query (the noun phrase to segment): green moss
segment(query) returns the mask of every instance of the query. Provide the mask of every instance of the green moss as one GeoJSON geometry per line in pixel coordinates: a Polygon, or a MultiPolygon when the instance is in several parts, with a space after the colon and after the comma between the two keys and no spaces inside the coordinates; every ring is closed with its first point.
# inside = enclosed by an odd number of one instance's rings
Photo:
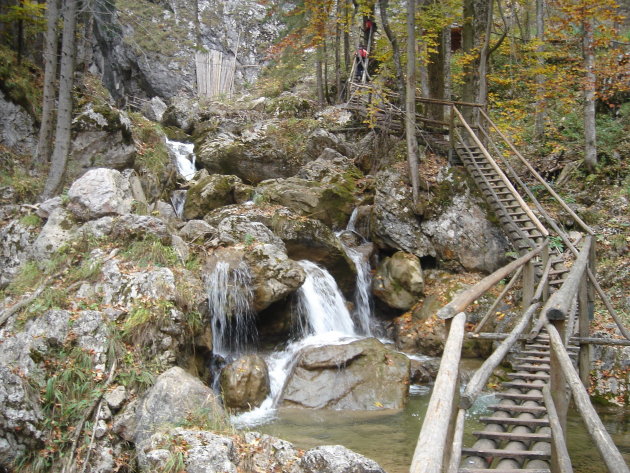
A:
{"type": "Polygon", "coordinates": [[[42,92],[42,82],[41,71],[34,65],[25,60],[18,66],[16,54],[12,49],[0,44],[0,90],[13,102],[20,105],[34,118],[38,121],[41,114],[42,92]]]}
{"type": "Polygon", "coordinates": [[[159,124],[149,121],[140,114],[134,113],[129,115],[132,121],[132,135],[136,144],[137,150],[137,155],[135,161],[135,169],[146,172],[156,177],[161,175],[166,172],[167,168],[170,163],[170,159],[165,140],[165,136],[159,124]]]}
{"type": "Polygon", "coordinates": [[[151,235],[147,235],[144,239],[132,241],[126,250],[122,252],[122,256],[140,266],[147,266],[152,265],[170,267],[179,265],[179,257],[172,246],[164,244],[155,237],[151,235]]]}
{"type": "Polygon", "coordinates": [[[20,223],[25,226],[30,227],[39,227],[41,226],[43,222],[41,218],[38,215],[34,214],[27,214],[20,218],[20,223]]]}

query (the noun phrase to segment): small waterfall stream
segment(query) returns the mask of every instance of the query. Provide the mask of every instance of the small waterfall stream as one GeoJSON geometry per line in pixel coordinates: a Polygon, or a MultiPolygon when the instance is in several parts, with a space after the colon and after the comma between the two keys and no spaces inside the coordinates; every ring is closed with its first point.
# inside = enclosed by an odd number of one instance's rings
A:
{"type": "Polygon", "coordinates": [[[195,163],[196,157],[194,153],[194,144],[190,143],[185,143],[173,141],[167,139],[166,142],[168,148],[174,156],[177,169],[182,177],[187,180],[191,180],[194,176],[196,172],[195,163]]]}
{"type": "Polygon", "coordinates": [[[276,404],[295,360],[296,353],[306,346],[329,345],[344,343],[357,338],[357,331],[350,315],[345,305],[343,297],[333,277],[324,269],[309,261],[302,260],[299,263],[306,272],[306,279],[302,287],[297,291],[300,338],[290,343],[285,350],[272,353],[267,359],[270,381],[270,394],[260,407],[236,416],[232,419],[234,424],[239,427],[249,427],[266,423],[275,418],[276,404]]]}

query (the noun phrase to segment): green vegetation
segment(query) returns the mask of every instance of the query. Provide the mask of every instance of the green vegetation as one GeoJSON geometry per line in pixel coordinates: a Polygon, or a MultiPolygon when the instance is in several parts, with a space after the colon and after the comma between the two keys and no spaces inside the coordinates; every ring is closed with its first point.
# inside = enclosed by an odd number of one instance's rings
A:
{"type": "Polygon", "coordinates": [[[20,105],[35,118],[38,120],[41,114],[42,92],[42,79],[37,68],[29,62],[25,61],[18,65],[16,53],[4,45],[0,44],[0,90],[12,101],[20,105]]]}
{"type": "Polygon", "coordinates": [[[135,162],[135,168],[153,175],[159,175],[163,173],[170,162],[170,160],[163,133],[159,124],[148,120],[138,113],[131,113],[130,116],[133,126],[133,130],[132,134],[137,148],[137,156],[135,162]]]}
{"type": "Polygon", "coordinates": [[[147,235],[141,240],[133,240],[126,249],[122,252],[122,256],[137,265],[143,267],[153,265],[170,267],[179,265],[179,257],[172,246],[163,244],[159,239],[151,235],[147,235]]]}
{"type": "Polygon", "coordinates": [[[123,338],[127,340],[132,340],[139,345],[143,345],[142,341],[148,340],[152,335],[150,328],[158,328],[164,324],[169,318],[174,307],[173,303],[169,301],[158,299],[149,299],[147,300],[141,300],[134,303],[127,317],[121,327],[123,338]]]}

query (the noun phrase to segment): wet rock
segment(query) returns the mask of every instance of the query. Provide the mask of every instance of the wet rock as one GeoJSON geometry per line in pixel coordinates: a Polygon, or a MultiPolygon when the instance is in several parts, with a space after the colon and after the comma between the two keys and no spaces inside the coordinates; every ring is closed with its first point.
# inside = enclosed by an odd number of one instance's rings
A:
{"type": "Polygon", "coordinates": [[[333,446],[320,446],[307,451],[301,459],[300,465],[306,473],[386,473],[376,462],[354,452],[340,445],[333,446]]]}
{"type": "Polygon", "coordinates": [[[433,245],[422,229],[420,220],[414,211],[414,205],[412,199],[411,188],[405,184],[401,176],[392,170],[387,170],[376,174],[376,191],[373,208],[371,226],[372,236],[371,240],[382,248],[390,248],[404,251],[415,255],[421,258],[427,256],[437,256],[436,250],[433,245]]]}
{"type": "Polygon", "coordinates": [[[162,119],[162,124],[169,126],[174,126],[181,129],[188,134],[192,133],[196,122],[200,120],[200,111],[199,100],[181,94],[174,97],[171,101],[171,105],[166,108],[163,112],[162,119]]]}
{"type": "Polygon", "coordinates": [[[76,217],[85,220],[90,220],[109,215],[122,215],[130,213],[133,199],[130,190],[129,181],[125,179],[120,172],[112,169],[99,168],[87,171],[83,176],[73,183],[68,192],[69,201],[68,208],[76,217]]]}
{"type": "Polygon", "coordinates": [[[236,360],[225,367],[221,373],[221,378],[220,383],[225,407],[237,409],[250,409],[259,406],[268,395],[270,390],[268,368],[263,358],[257,355],[247,355],[236,360]]]}
{"type": "Polygon", "coordinates": [[[38,401],[37,394],[29,385],[27,381],[19,376],[8,367],[0,363],[0,466],[10,471],[13,461],[23,454],[41,448],[44,434],[39,425],[43,417],[38,401]]]}
{"type": "Polygon", "coordinates": [[[439,358],[418,359],[411,356],[410,361],[410,383],[424,385],[432,383],[435,379],[439,370],[440,360],[439,358]]]}
{"type": "Polygon", "coordinates": [[[267,228],[272,229],[274,234],[281,238],[285,244],[289,258],[296,260],[307,259],[325,267],[335,278],[342,290],[349,292],[353,290],[356,277],[354,264],[347,256],[341,244],[329,227],[315,219],[302,217],[283,207],[263,205],[259,206],[237,205],[219,209],[207,215],[204,219],[212,226],[218,226],[225,218],[237,215],[264,224],[267,228]]]}
{"type": "Polygon", "coordinates": [[[385,258],[378,267],[373,282],[373,291],[376,296],[391,307],[403,310],[409,309],[416,303],[423,294],[424,286],[424,282],[422,270],[418,257],[408,253],[400,252],[396,252],[393,256],[385,258]]]}
{"type": "Polygon", "coordinates": [[[349,409],[372,410],[386,408],[402,408],[406,401],[409,379],[409,361],[406,356],[390,350],[379,341],[372,338],[341,345],[305,348],[298,353],[296,366],[287,383],[282,395],[282,405],[287,406],[317,408],[349,409]]]}
{"type": "Polygon", "coordinates": [[[202,217],[213,210],[226,205],[233,204],[236,202],[234,194],[235,185],[242,182],[238,177],[224,175],[214,174],[202,177],[191,186],[187,193],[184,208],[183,217],[186,219],[193,219],[202,217]]]}
{"type": "Polygon", "coordinates": [[[156,379],[155,383],[142,397],[137,406],[129,406],[126,410],[135,408],[135,415],[127,416],[126,421],[118,423],[117,430],[126,432],[126,436],[133,439],[138,444],[151,438],[156,431],[169,425],[176,425],[184,421],[188,415],[200,414],[206,412],[206,415],[223,415],[221,406],[212,389],[205,385],[197,378],[178,367],[173,367],[163,373],[156,379]]]}

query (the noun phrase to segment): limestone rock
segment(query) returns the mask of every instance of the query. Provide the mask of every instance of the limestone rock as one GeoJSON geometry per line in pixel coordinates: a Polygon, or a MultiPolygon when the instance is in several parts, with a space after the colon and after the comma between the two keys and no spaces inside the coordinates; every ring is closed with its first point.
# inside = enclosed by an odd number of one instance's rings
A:
{"type": "Polygon", "coordinates": [[[171,105],[164,110],[162,116],[162,124],[169,126],[173,126],[181,129],[186,133],[190,134],[193,130],[196,122],[199,121],[200,115],[199,100],[180,94],[171,100],[171,105]]]}
{"type": "Polygon", "coordinates": [[[371,410],[386,408],[398,409],[404,406],[408,392],[409,374],[409,361],[406,356],[390,350],[377,340],[370,338],[343,345],[316,347],[307,347],[298,353],[296,366],[289,379],[282,395],[282,405],[287,406],[318,408],[371,410]]]}
{"type": "Polygon", "coordinates": [[[302,473],[299,463],[299,452],[291,443],[274,437],[256,432],[247,432],[244,436],[244,440],[246,447],[246,451],[240,453],[241,464],[253,465],[252,471],[269,472],[280,471],[284,473],[302,473]]]}
{"type": "Polygon", "coordinates": [[[209,212],[217,208],[227,205],[235,203],[234,189],[236,184],[241,182],[239,178],[235,176],[230,176],[215,174],[204,176],[193,184],[187,193],[184,208],[183,217],[188,220],[202,217],[209,212]]]}
{"type": "Polygon", "coordinates": [[[316,158],[327,148],[333,149],[343,155],[351,158],[354,157],[355,153],[351,146],[336,135],[320,128],[318,128],[309,135],[306,146],[306,152],[314,159],[316,158]]]}
{"type": "MultiPolygon", "coordinates": [[[[630,347],[619,347],[600,345],[593,345],[591,359],[594,360],[593,365],[594,370],[591,375],[591,381],[593,386],[593,390],[592,394],[598,398],[619,406],[627,406],[630,400],[630,347]]],[[[593,336],[599,338],[608,338],[611,336],[605,331],[594,332],[593,336]]]]}
{"type": "Polygon", "coordinates": [[[188,221],[179,231],[180,236],[187,241],[201,243],[216,233],[216,229],[203,220],[198,220],[194,219],[188,221]]]}
{"type": "Polygon", "coordinates": [[[76,222],[74,220],[74,216],[69,212],[62,208],[57,208],[50,216],[32,246],[32,256],[41,261],[48,259],[51,255],[74,239],[78,235],[76,222]]]}
{"type": "Polygon", "coordinates": [[[121,241],[132,239],[144,240],[149,235],[165,244],[170,244],[171,240],[171,235],[168,230],[167,226],[162,219],[151,216],[131,214],[127,214],[120,217],[114,221],[111,233],[111,237],[116,240],[121,241]]]}
{"type": "MultiPolygon", "coordinates": [[[[162,428],[175,425],[185,420],[187,415],[201,413],[205,410],[221,414],[222,409],[212,389],[205,385],[197,378],[178,367],[173,367],[163,373],[156,379],[155,383],[142,397],[135,411],[135,418],[130,419],[133,428],[127,430],[127,435],[132,438],[138,444],[151,438],[153,434],[162,428]]],[[[120,429],[125,430],[123,425],[119,425],[120,429]]]]}
{"type": "Polygon", "coordinates": [[[285,243],[287,254],[293,260],[307,259],[325,267],[335,278],[341,289],[348,292],[354,289],[356,276],[354,264],[347,256],[343,247],[331,229],[318,220],[299,216],[287,208],[275,206],[258,206],[236,205],[219,209],[207,215],[204,220],[212,226],[218,226],[225,218],[236,215],[246,218],[252,221],[263,223],[267,227],[285,243]]]}
{"type": "Polygon", "coordinates": [[[118,411],[122,406],[125,401],[127,396],[126,389],[124,386],[120,385],[113,390],[108,392],[103,396],[109,408],[113,411],[118,411]]]}
{"type": "Polygon", "coordinates": [[[423,294],[424,286],[424,282],[422,270],[418,257],[409,253],[397,252],[390,257],[385,258],[378,267],[373,282],[373,291],[376,296],[391,307],[403,310],[409,309],[416,303],[423,294]]]}
{"type": "Polygon", "coordinates": [[[41,203],[40,204],[36,212],[39,217],[46,219],[53,213],[53,211],[62,206],[63,204],[62,198],[60,196],[56,196],[41,203]]]}
{"type": "Polygon", "coordinates": [[[263,358],[257,355],[246,355],[234,361],[225,367],[221,373],[221,389],[225,406],[230,408],[241,409],[250,409],[259,406],[269,393],[270,388],[269,381],[269,376],[267,366],[263,358]]]}
{"type": "Polygon", "coordinates": [[[0,363],[0,468],[9,470],[12,466],[12,462],[22,454],[35,450],[41,447],[44,437],[44,433],[40,428],[39,424],[42,420],[43,416],[37,400],[37,395],[29,385],[27,381],[16,374],[8,367],[0,363]]]}
{"type": "Polygon", "coordinates": [[[12,102],[5,96],[3,91],[0,91],[0,144],[12,149],[18,153],[32,155],[36,148],[38,138],[34,118],[21,107],[12,102]]]}
{"type": "Polygon", "coordinates": [[[6,287],[13,279],[19,271],[20,265],[28,259],[31,254],[30,248],[36,238],[37,234],[32,228],[23,224],[18,220],[12,220],[7,224],[0,228],[0,288],[6,287]]]}
{"type": "Polygon", "coordinates": [[[432,243],[423,232],[419,219],[415,214],[410,187],[405,184],[400,175],[390,169],[376,174],[376,191],[371,223],[372,235],[372,240],[382,248],[391,248],[401,250],[415,255],[421,258],[425,256],[437,256],[436,251],[432,243]]]}
{"type": "Polygon", "coordinates": [[[376,462],[354,452],[340,445],[322,446],[311,449],[306,452],[300,461],[300,465],[306,473],[386,473],[376,462]]]}
{"type": "Polygon", "coordinates": [[[481,271],[489,273],[501,267],[507,263],[506,254],[510,248],[509,243],[501,230],[489,221],[484,213],[468,194],[461,194],[453,197],[450,204],[438,215],[433,218],[422,223],[422,228],[424,232],[431,240],[438,256],[445,263],[452,262],[456,264],[456,269],[462,268],[468,271],[481,271]]]}
{"type": "Polygon", "coordinates": [[[161,98],[156,96],[151,98],[151,100],[144,102],[141,109],[144,116],[150,120],[157,122],[161,122],[163,118],[165,112],[168,107],[161,98]]]}
{"type": "Polygon", "coordinates": [[[218,243],[222,244],[231,245],[239,243],[244,243],[248,245],[255,243],[266,243],[274,245],[286,252],[286,247],[282,240],[261,222],[251,221],[245,216],[240,216],[236,215],[227,217],[220,222],[217,228],[218,236],[217,235],[218,243]]]}
{"type": "Polygon", "coordinates": [[[129,181],[125,179],[119,171],[108,169],[100,168],[87,171],[83,176],[73,183],[68,192],[69,202],[68,209],[77,217],[84,220],[90,220],[109,215],[123,215],[131,212],[132,199],[129,181]]]}

